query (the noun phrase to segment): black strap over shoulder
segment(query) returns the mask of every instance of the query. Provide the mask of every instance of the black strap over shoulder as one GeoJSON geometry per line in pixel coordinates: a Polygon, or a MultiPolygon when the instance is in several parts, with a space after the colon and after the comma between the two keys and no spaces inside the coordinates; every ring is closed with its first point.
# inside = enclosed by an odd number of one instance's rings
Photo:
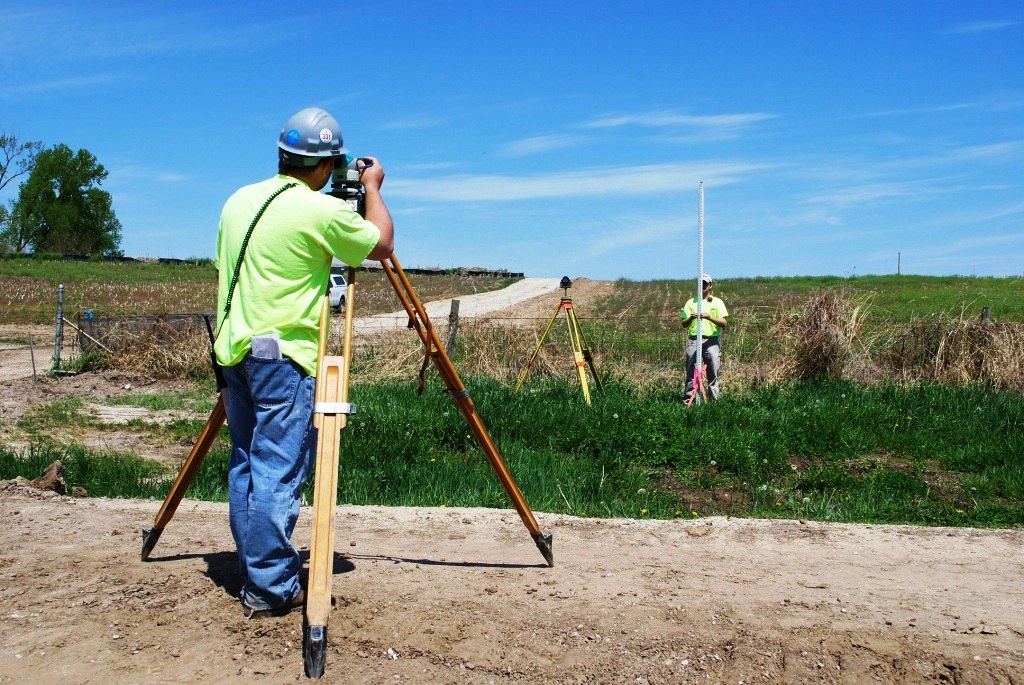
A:
{"type": "Polygon", "coordinates": [[[225,320],[230,309],[234,290],[236,286],[244,256],[252,233],[258,222],[272,201],[283,192],[300,184],[293,182],[283,186],[270,195],[256,214],[244,237],[229,287],[224,309],[224,318],[225,320]]]}

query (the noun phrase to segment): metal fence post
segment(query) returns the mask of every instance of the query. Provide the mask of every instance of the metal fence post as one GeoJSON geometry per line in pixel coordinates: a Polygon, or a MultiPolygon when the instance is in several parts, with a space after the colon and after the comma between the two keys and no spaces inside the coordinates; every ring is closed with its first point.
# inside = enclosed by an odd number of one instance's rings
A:
{"type": "Polygon", "coordinates": [[[59,284],[57,290],[57,310],[55,326],[55,335],[52,370],[55,371],[59,370],[61,361],[60,357],[61,353],[63,324],[64,286],[65,285],[59,284]]]}

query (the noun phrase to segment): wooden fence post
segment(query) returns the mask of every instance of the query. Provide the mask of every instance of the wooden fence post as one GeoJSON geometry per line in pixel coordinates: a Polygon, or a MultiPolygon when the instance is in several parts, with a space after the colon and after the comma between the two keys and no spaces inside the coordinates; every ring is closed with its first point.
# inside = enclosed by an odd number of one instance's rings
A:
{"type": "Polygon", "coordinates": [[[454,358],[458,326],[460,300],[453,299],[451,303],[451,308],[449,316],[449,326],[448,337],[446,345],[446,352],[449,359],[454,358]]]}
{"type": "Polygon", "coordinates": [[[30,355],[32,366],[33,384],[38,382],[35,363],[33,341],[31,334],[28,337],[29,348],[30,350],[30,355]]]}

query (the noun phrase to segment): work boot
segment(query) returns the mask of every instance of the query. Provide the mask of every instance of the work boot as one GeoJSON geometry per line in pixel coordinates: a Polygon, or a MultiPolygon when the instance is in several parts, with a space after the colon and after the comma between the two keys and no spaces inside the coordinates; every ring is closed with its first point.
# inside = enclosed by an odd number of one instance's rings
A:
{"type": "Polygon", "coordinates": [[[244,600],[242,601],[243,609],[246,619],[253,619],[284,616],[295,610],[302,609],[305,603],[305,593],[301,587],[292,599],[285,603],[276,607],[261,609],[254,608],[247,605],[244,600]]]}

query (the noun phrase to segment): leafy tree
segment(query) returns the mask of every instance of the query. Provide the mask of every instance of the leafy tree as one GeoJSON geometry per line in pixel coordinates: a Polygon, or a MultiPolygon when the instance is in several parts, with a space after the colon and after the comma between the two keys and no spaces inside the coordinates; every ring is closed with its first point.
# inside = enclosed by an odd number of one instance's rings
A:
{"type": "Polygon", "coordinates": [[[20,187],[18,197],[11,205],[4,229],[0,235],[9,248],[20,251],[30,248],[36,252],[91,255],[120,255],[121,225],[113,212],[111,195],[98,187],[108,174],[92,153],[84,149],[73,152],[68,146],[61,144],[37,153],[32,171],[20,187]]]}
{"type": "Polygon", "coordinates": [[[20,143],[16,134],[9,134],[0,129],[0,191],[14,179],[30,171],[33,165],[36,156],[42,148],[42,142],[32,142],[20,143]]]}
{"type": "MultiPolygon", "coordinates": [[[[35,157],[42,147],[42,142],[19,142],[17,135],[0,130],[0,191],[16,178],[30,171],[34,163],[35,157]]],[[[6,237],[8,222],[14,202],[12,199],[7,207],[0,205],[0,248],[6,243],[6,237]]]]}

